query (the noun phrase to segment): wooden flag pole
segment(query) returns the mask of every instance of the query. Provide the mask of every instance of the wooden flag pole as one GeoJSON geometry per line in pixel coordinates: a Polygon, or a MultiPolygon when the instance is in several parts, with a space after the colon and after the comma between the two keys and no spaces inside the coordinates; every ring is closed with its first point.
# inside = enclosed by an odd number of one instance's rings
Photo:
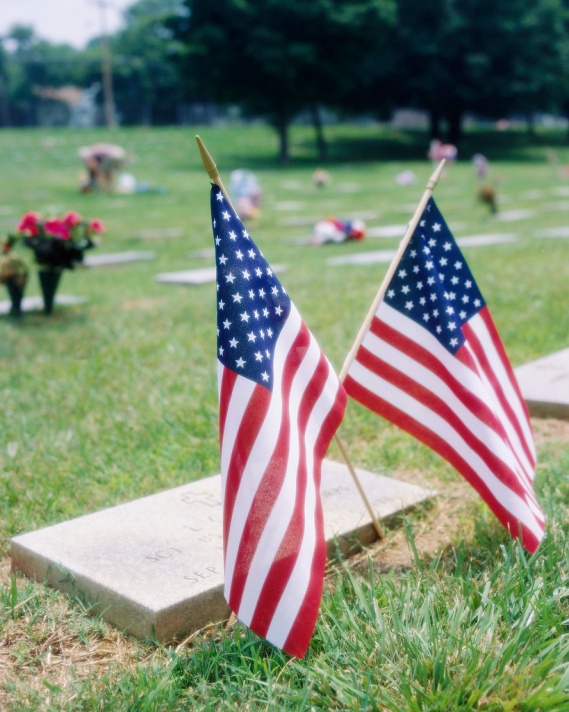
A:
{"type": "MultiPolygon", "coordinates": [[[[370,515],[375,530],[379,538],[383,538],[384,534],[370,503],[366,496],[360,483],[355,470],[340,439],[335,435],[334,437],[354,482],[370,515]]],[[[198,135],[196,135],[196,139],[204,167],[210,178],[221,189],[231,206],[231,202],[222,182],[216,164],[198,135]]]]}
{"type": "Polygon", "coordinates": [[[342,442],[336,432],[334,436],[335,441],[340,450],[346,464],[349,472],[363,501],[379,539],[383,539],[385,535],[383,530],[369,501],[362,487],[354,467],[350,460],[342,442]]]}
{"type": "Polygon", "coordinates": [[[443,158],[434,172],[428,182],[423,196],[412,219],[409,223],[397,251],[383,280],[367,315],[359,331],[355,341],[346,358],[339,376],[341,381],[343,382],[362,342],[370,326],[376,311],[380,302],[383,298],[386,290],[409,242],[415,230],[427,203],[440,177],[446,161],[443,158]]]}

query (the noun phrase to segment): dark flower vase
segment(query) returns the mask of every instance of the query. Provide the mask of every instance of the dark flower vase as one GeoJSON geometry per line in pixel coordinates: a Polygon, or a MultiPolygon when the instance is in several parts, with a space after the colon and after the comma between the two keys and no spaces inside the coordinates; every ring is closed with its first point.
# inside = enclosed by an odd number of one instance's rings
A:
{"type": "Polygon", "coordinates": [[[9,313],[11,316],[18,317],[22,315],[22,301],[24,293],[25,285],[13,279],[9,279],[6,283],[7,290],[10,298],[11,308],[9,313]]]}
{"type": "Polygon", "coordinates": [[[56,270],[48,269],[46,270],[39,270],[38,274],[44,302],[44,314],[52,314],[55,296],[61,277],[61,270],[56,270]]]}

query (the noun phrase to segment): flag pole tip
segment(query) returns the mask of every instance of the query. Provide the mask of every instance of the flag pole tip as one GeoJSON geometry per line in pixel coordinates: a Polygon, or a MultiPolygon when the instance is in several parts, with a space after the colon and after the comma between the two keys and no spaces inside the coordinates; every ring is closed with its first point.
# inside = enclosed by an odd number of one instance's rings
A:
{"type": "Polygon", "coordinates": [[[217,167],[212,157],[206,148],[204,144],[199,135],[196,135],[196,139],[202,162],[206,171],[211,179],[217,184],[219,176],[218,172],[217,167]]]}
{"type": "Polygon", "coordinates": [[[427,184],[427,190],[433,191],[436,186],[443,170],[446,161],[443,157],[429,180],[427,184]]]}

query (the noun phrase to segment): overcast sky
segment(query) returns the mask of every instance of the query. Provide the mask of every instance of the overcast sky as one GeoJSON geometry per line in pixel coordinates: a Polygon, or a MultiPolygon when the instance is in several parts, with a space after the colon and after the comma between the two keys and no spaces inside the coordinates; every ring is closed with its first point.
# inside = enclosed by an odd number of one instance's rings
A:
{"type": "Polygon", "coordinates": [[[33,26],[36,34],[43,39],[56,43],[64,42],[82,49],[90,39],[101,34],[102,28],[101,10],[99,6],[101,2],[106,6],[105,15],[107,33],[111,34],[121,27],[122,10],[130,5],[134,4],[135,0],[0,0],[0,35],[4,35],[13,24],[25,24],[33,26]]]}

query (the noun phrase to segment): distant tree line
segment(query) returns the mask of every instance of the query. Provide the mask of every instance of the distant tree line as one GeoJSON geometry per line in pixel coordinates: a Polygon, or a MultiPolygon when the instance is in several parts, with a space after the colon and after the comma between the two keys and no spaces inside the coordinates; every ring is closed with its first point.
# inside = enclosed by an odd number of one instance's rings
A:
{"type": "MultiPolygon", "coordinates": [[[[471,112],[490,119],[523,114],[529,121],[535,112],[563,113],[569,112],[569,0],[433,0],[423,3],[411,0],[164,0],[139,0],[125,12],[125,27],[108,39],[112,59],[114,100],[122,124],[174,124],[188,118],[187,106],[238,106],[243,117],[263,117],[278,131],[281,161],[288,160],[288,128],[299,114],[312,117],[321,157],[326,151],[321,119],[323,109],[333,109],[341,117],[363,114],[387,118],[395,107],[412,107],[428,112],[431,134],[458,143],[465,115],[471,112]]],[[[40,40],[28,27],[14,27],[0,47],[0,125],[33,125],[37,122],[38,88],[71,85],[89,87],[101,82],[101,38],[92,41],[84,51],[40,40]]]]}

